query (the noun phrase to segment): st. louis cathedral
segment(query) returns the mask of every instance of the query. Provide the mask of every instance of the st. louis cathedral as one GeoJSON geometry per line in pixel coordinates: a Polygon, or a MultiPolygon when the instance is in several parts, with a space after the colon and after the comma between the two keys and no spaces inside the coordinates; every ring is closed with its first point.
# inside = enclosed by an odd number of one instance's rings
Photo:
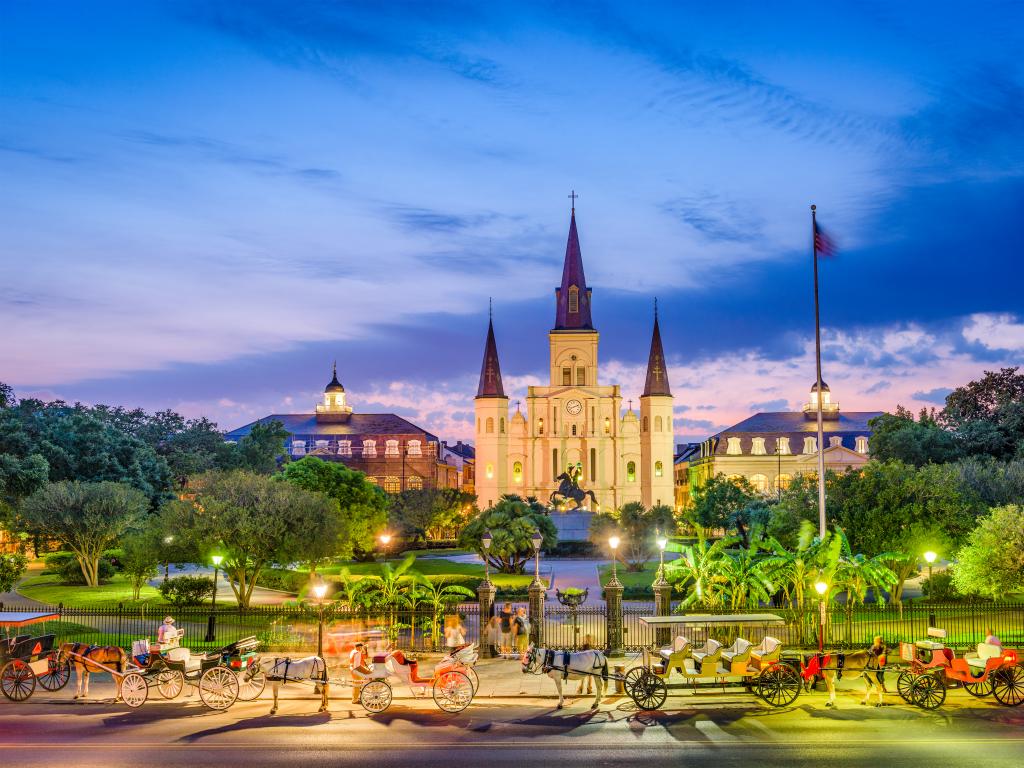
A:
{"type": "Polygon", "coordinates": [[[476,423],[476,487],[480,508],[490,507],[505,493],[534,496],[546,503],[559,485],[558,477],[564,473],[578,478],[580,488],[593,492],[600,508],[615,508],[637,500],[648,506],[673,503],[673,404],[656,311],[639,417],[630,406],[623,416],[623,397],[619,384],[600,384],[598,351],[599,333],[593,324],[591,288],[587,288],[573,207],[560,287],[555,289],[555,325],[549,333],[550,384],[546,386],[529,386],[525,401],[525,414],[518,406],[510,416],[509,399],[503,387],[493,323],[489,324],[475,407],[476,423]]]}

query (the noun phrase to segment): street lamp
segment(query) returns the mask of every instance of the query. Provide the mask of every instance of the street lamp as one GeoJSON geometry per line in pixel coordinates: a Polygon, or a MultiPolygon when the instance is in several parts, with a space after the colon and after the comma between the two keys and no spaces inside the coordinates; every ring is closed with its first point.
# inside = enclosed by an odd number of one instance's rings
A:
{"type": "Polygon", "coordinates": [[[937,557],[936,552],[929,550],[924,553],[923,556],[928,566],[929,589],[931,590],[933,585],[932,582],[932,567],[937,557]]]}
{"type": "Polygon", "coordinates": [[[388,547],[393,537],[388,533],[380,534],[378,538],[381,544],[382,549],[381,549],[384,559],[386,559],[388,547]]]}
{"type": "Polygon", "coordinates": [[[667,537],[663,536],[659,531],[656,541],[659,551],[659,579],[664,580],[664,554],[668,541],[667,537]]]}
{"type": "Polygon", "coordinates": [[[489,571],[489,552],[492,542],[492,536],[489,531],[485,531],[481,538],[481,541],[484,551],[483,557],[485,566],[485,584],[490,586],[489,571]]]}
{"type": "Polygon", "coordinates": [[[617,572],[617,549],[621,541],[618,536],[613,535],[609,538],[608,543],[612,551],[612,577],[608,584],[618,585],[617,572]]]}
{"type": "Polygon", "coordinates": [[[222,555],[216,554],[210,558],[214,565],[213,590],[211,605],[211,612],[208,622],[208,630],[205,640],[208,642],[215,642],[216,606],[216,600],[218,588],[219,568],[224,559],[222,555]]]}
{"type": "Polygon", "coordinates": [[[542,535],[537,529],[531,538],[535,554],[535,577],[534,581],[537,585],[540,583],[539,574],[539,554],[543,539],[542,535]]]}
{"type": "Polygon", "coordinates": [[[327,584],[321,580],[312,587],[312,591],[317,601],[318,607],[318,639],[317,656],[323,657],[323,616],[324,604],[323,600],[326,594],[327,588],[327,584]]]}
{"type": "Polygon", "coordinates": [[[819,580],[813,585],[819,596],[819,612],[820,616],[819,627],[819,653],[823,652],[823,644],[826,619],[826,614],[824,598],[829,587],[827,583],[819,580]]]}
{"type": "MultiPolygon", "coordinates": [[[[168,546],[172,543],[174,539],[174,535],[168,535],[163,538],[163,543],[168,546]]],[[[165,569],[164,582],[168,581],[169,577],[169,559],[165,561],[165,569]]]]}

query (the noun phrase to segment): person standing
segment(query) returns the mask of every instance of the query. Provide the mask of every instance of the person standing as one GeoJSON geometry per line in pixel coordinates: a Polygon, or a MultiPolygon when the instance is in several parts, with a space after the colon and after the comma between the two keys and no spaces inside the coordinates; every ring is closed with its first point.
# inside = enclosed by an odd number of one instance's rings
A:
{"type": "Polygon", "coordinates": [[[367,656],[365,644],[359,640],[354,646],[349,655],[350,678],[352,683],[352,703],[359,703],[362,686],[366,678],[371,672],[367,656]]]}
{"type": "Polygon", "coordinates": [[[530,633],[530,622],[528,618],[524,607],[519,607],[512,623],[512,629],[515,648],[517,653],[522,654],[526,652],[528,646],[530,633]]]}
{"type": "Polygon", "coordinates": [[[883,692],[887,692],[885,687],[884,676],[885,674],[883,669],[886,663],[886,658],[887,648],[883,641],[882,636],[874,636],[872,645],[868,650],[869,657],[867,667],[870,670],[877,670],[874,674],[878,684],[883,692]]]}
{"type": "Polygon", "coordinates": [[[514,616],[511,603],[506,603],[499,615],[501,638],[500,643],[501,653],[506,654],[512,652],[513,646],[513,629],[512,624],[514,616]]]}
{"type": "Polygon", "coordinates": [[[465,646],[465,628],[458,615],[446,617],[445,622],[445,643],[446,649],[450,652],[458,648],[465,646]]]}
{"type": "Polygon", "coordinates": [[[496,657],[500,655],[501,651],[500,647],[501,639],[501,623],[498,615],[492,615],[486,627],[484,640],[488,643],[491,657],[496,657]]]}

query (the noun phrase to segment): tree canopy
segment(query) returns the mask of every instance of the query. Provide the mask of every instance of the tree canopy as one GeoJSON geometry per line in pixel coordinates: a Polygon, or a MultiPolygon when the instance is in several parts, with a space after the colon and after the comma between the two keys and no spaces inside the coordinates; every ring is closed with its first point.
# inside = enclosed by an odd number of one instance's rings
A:
{"type": "Polygon", "coordinates": [[[979,520],[977,527],[971,533],[966,544],[959,550],[953,570],[953,581],[958,590],[965,594],[980,594],[995,598],[1004,598],[1013,593],[1024,592],[1024,508],[1016,505],[1005,505],[991,510],[989,514],[979,520]]]}
{"type": "Polygon", "coordinates": [[[452,488],[434,489],[410,489],[394,495],[389,500],[388,522],[391,531],[407,542],[423,542],[431,531],[436,534],[447,530],[458,529],[473,511],[474,497],[470,494],[452,488]]]}
{"type": "Polygon", "coordinates": [[[649,509],[639,502],[624,504],[621,509],[595,514],[591,521],[590,532],[591,541],[603,547],[612,534],[618,535],[622,540],[622,554],[628,568],[633,571],[642,571],[646,562],[657,556],[656,540],[659,532],[667,537],[675,534],[675,522],[672,509],[665,505],[657,505],[649,509]]]}
{"type": "Polygon", "coordinates": [[[461,532],[458,540],[461,547],[472,549],[487,559],[492,567],[503,573],[522,573],[525,564],[534,556],[532,537],[536,531],[540,531],[542,538],[542,547],[550,549],[557,543],[557,530],[542,504],[533,498],[525,500],[515,495],[505,495],[494,506],[480,512],[468,522],[461,532]],[[483,534],[489,531],[492,537],[491,547],[486,551],[482,544],[483,534]]]}
{"type": "Polygon", "coordinates": [[[895,415],[886,413],[871,420],[869,424],[873,431],[870,441],[871,457],[880,461],[898,460],[916,466],[932,463],[943,463],[957,459],[961,452],[954,435],[940,426],[934,414],[922,409],[917,421],[909,410],[898,405],[895,415]]]}

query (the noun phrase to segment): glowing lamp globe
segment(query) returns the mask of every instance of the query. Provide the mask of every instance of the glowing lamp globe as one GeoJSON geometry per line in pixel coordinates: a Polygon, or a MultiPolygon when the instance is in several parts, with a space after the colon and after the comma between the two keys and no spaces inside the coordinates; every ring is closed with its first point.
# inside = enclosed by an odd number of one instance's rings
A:
{"type": "Polygon", "coordinates": [[[815,589],[820,596],[824,596],[828,589],[828,584],[822,581],[815,582],[815,589]]]}
{"type": "Polygon", "coordinates": [[[928,564],[932,564],[937,558],[936,552],[930,551],[926,551],[923,556],[925,560],[928,564]]]}
{"type": "Polygon", "coordinates": [[[219,555],[212,555],[211,559],[215,567],[219,567],[223,561],[223,556],[219,555]]]}
{"type": "Polygon", "coordinates": [[[613,551],[617,549],[620,543],[620,538],[617,536],[611,536],[608,541],[610,547],[613,551]]]}
{"type": "Polygon", "coordinates": [[[312,591],[317,600],[323,600],[327,590],[327,586],[324,582],[320,582],[312,587],[312,591]]]}

